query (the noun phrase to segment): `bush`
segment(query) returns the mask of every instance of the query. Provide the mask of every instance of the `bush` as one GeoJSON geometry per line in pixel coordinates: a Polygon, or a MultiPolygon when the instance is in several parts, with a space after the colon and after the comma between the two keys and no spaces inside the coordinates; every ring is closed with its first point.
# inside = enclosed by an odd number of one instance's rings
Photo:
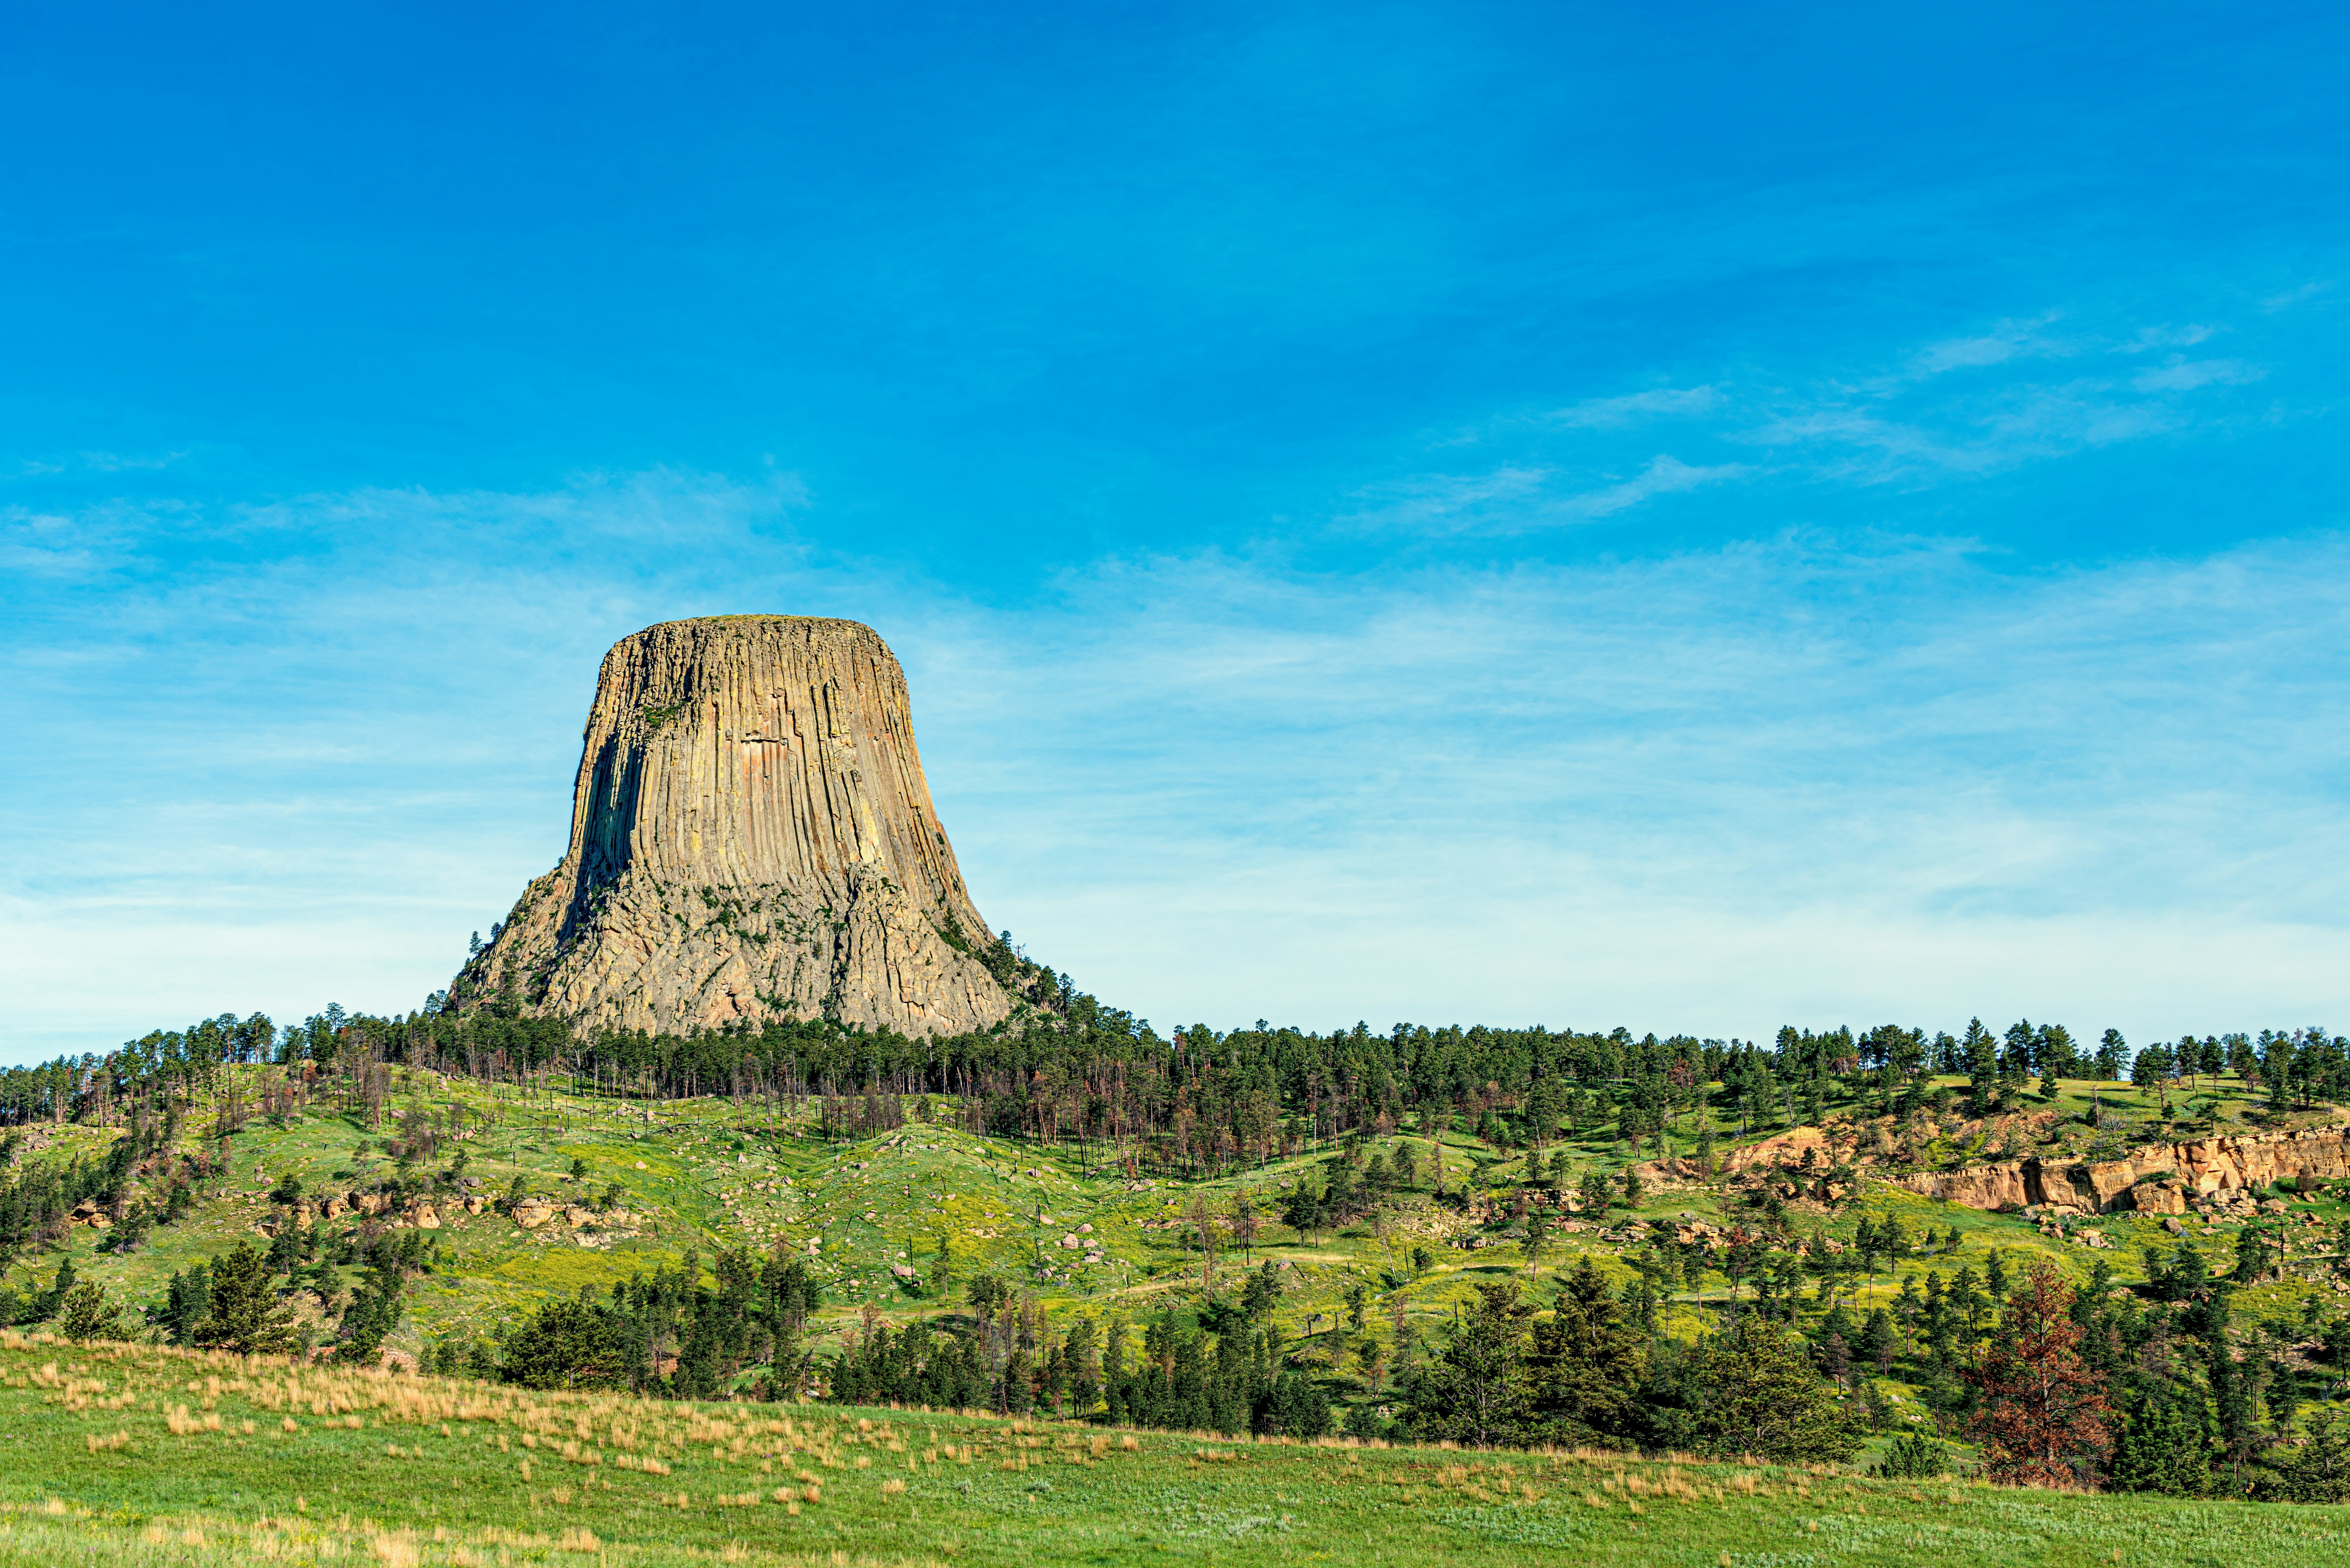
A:
{"type": "Polygon", "coordinates": [[[1949,1450],[1944,1443],[1919,1432],[1905,1432],[1895,1437],[1872,1473],[1889,1480],[1933,1480],[1951,1470],[1949,1450]]]}
{"type": "Polygon", "coordinates": [[[548,1303],[514,1334],[505,1346],[502,1372],[504,1381],[536,1389],[611,1387],[627,1380],[621,1326],[610,1314],[588,1303],[558,1299],[548,1303]]]}
{"type": "Polygon", "coordinates": [[[119,1337],[120,1331],[119,1320],[120,1309],[109,1299],[103,1286],[94,1280],[78,1282],[64,1299],[59,1326],[68,1338],[84,1343],[96,1339],[119,1337]]]}

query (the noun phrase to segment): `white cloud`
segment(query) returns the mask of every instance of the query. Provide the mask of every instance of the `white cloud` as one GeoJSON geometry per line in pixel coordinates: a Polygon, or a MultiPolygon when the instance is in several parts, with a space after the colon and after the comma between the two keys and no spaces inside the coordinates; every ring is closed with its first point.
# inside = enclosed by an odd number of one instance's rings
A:
{"type": "Polygon", "coordinates": [[[1710,385],[1681,389],[1657,389],[1635,393],[1586,400],[1544,416],[1548,422],[1569,427],[1597,428],[1621,428],[1661,418],[1693,416],[1711,411],[1723,402],[1722,391],[1710,385]]]}
{"type": "Polygon", "coordinates": [[[1884,365],[1831,377],[1789,379],[1750,367],[1701,383],[1583,398],[1543,415],[1502,415],[1430,443],[1432,451],[1470,445],[1510,453],[1482,474],[1426,473],[1367,487],[1358,496],[1374,504],[1339,520],[1352,526],[1500,535],[1600,519],[1700,483],[1777,477],[1839,484],[1923,486],[1998,473],[2102,446],[2178,434],[2231,418],[2224,392],[2264,379],[2266,368],[2241,358],[2188,358],[2180,350],[2206,341],[2223,329],[2209,324],[2156,325],[2118,331],[2053,333],[2054,312],[1927,344],[1884,365]],[[1586,475],[1622,470],[1643,428],[1662,418],[1679,421],[1673,455],[1655,457],[1641,473],[1594,485],[1586,475]],[[1769,463],[1741,462],[1708,447],[1769,451],[1769,463]],[[2052,361],[2065,361],[2066,375],[2051,377],[2052,361]],[[2158,366],[2138,358],[2161,351],[2158,366]]]}
{"type": "Polygon", "coordinates": [[[1986,368],[2019,358],[2063,358],[2080,352],[2077,344],[2048,337],[2040,330],[2058,318],[2052,313],[2033,320],[2002,322],[1987,333],[1942,340],[1927,346],[1913,358],[1906,369],[1908,379],[1925,379],[1960,369],[1986,368]]]}
{"type": "Polygon", "coordinates": [[[2273,314],[2287,310],[2329,293],[2335,286],[2334,280],[2315,280],[2263,299],[2260,306],[2265,314],[2273,314]]]}
{"type": "Polygon", "coordinates": [[[2216,331],[2209,326],[2190,324],[2183,327],[2158,326],[2143,328],[2120,347],[2123,353],[2137,353],[2158,348],[2191,347],[2209,340],[2216,331]]]}
{"type": "Polygon", "coordinates": [[[2191,362],[2175,355],[2166,365],[2138,372],[2130,382],[2138,391],[2185,391],[2209,385],[2241,385],[2259,380],[2266,372],[2235,359],[2210,359],[2191,362]]]}
{"type": "Polygon", "coordinates": [[[1670,494],[1744,477],[1754,472],[1749,464],[1729,463],[1700,466],[1685,463],[1667,453],[1653,457],[1640,473],[1627,480],[1568,497],[1544,510],[1545,515],[1593,519],[1611,515],[1662,494],[1670,494]]]}
{"type": "MultiPolygon", "coordinates": [[[[603,479],[548,495],[338,495],[205,523],[281,548],[259,565],[151,566],[137,524],[110,514],[103,580],[34,579],[42,631],[16,630],[0,713],[14,740],[0,781],[39,818],[0,876],[0,1057],[88,1047],[221,1009],[411,1006],[561,850],[580,721],[603,648],[649,621],[726,609],[847,614],[879,627],[907,663],[930,780],[984,913],[1104,996],[1160,1021],[1513,1019],[1762,1034],[1783,1020],[1952,1023],[1972,1011],[2162,1033],[2350,1017],[2339,951],[2350,873],[2338,782],[2350,752],[2350,545],[2331,537],[2035,576],[1994,568],[1962,539],[1798,535],[1647,561],[1316,575],[1223,555],[1107,560],[1073,568],[1035,601],[997,609],[794,536],[795,488],[672,474],[603,479]]],[[[1727,476],[1660,457],[1618,485],[1682,490],[1727,476]]],[[[1487,491],[1541,500],[1557,482],[1544,472],[1487,491]]]]}
{"type": "Polygon", "coordinates": [[[1341,514],[1336,522],[1348,528],[1430,534],[1521,534],[1546,527],[1585,523],[1617,514],[1657,497],[1742,478],[1755,472],[1752,466],[1737,462],[1694,466],[1668,454],[1658,454],[1633,475],[1582,490],[1558,491],[1558,473],[1542,467],[1511,466],[1475,475],[1422,475],[1367,489],[1359,496],[1377,504],[1341,514]]]}
{"type": "Polygon", "coordinates": [[[2339,679],[2339,639],[2350,553],[2332,539],[2019,582],[1940,541],[1790,539],[1706,555],[1594,569],[1424,574],[1370,585],[1283,580],[1231,562],[1162,562],[1069,585],[1072,600],[1129,607],[1109,624],[1003,627],[960,673],[983,691],[1027,690],[1053,717],[1008,747],[986,701],[921,718],[936,789],[985,912],[1104,993],[1165,1021],[1502,1016],[1762,1033],[1784,1019],[1952,1023],[1977,1010],[2176,1033],[2345,1014],[2350,986],[2322,955],[2342,938],[2350,845],[2330,784],[2350,748],[2339,679]]]}

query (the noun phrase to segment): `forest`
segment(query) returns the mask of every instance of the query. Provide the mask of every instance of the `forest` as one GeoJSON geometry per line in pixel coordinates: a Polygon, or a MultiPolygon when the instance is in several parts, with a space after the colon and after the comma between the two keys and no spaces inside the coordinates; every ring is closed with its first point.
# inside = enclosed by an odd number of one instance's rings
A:
{"type": "Polygon", "coordinates": [[[328,1009],[285,1028],[258,1012],[152,1032],[115,1050],[0,1072],[0,1124],[85,1119],[109,1126],[210,1096],[226,1122],[265,1111],[272,1096],[328,1095],[380,1117],[393,1064],[501,1082],[653,1099],[713,1095],[804,1112],[813,1099],[844,1136],[871,1131],[914,1096],[948,1096],[969,1130],[1100,1149],[1101,1159],[1183,1174],[1222,1173],[1347,1134],[1393,1132],[1408,1116],[1456,1115],[1497,1147],[1542,1147],[1557,1136],[1609,1127],[1629,1148],[1663,1147],[1678,1119],[1711,1106],[1742,1136],[1817,1122],[1833,1108],[1905,1116],[1933,1104],[1982,1116],[2012,1108],[2035,1081],[2121,1079],[2167,1096],[2226,1071],[2264,1086],[2280,1108],[2350,1100],[2350,1042],[2317,1025],[2191,1037],[2133,1048],[2112,1028],[2088,1047],[2064,1026],[2019,1021],[2001,1033],[1972,1019],[1957,1033],[1887,1023],[1865,1030],[1782,1027],[1770,1044],[1648,1033],[1397,1024],[1378,1033],[1361,1022],[1324,1033],[1266,1023],[1220,1033],[1201,1023],[1160,1033],[1018,955],[1006,931],[992,955],[1013,984],[1048,1005],[981,1033],[915,1038],[814,1017],[682,1035],[582,1029],[556,1016],[527,1016],[494,998],[458,1012],[438,992],[424,1010],[388,1018],[328,1009]],[[210,1094],[233,1064],[266,1064],[280,1072],[251,1100],[210,1094]],[[1932,1081],[1957,1075],[1963,1091],[1932,1081]]]}
{"type": "MultiPolygon", "coordinates": [[[[2238,1293],[2276,1275],[2284,1244],[2275,1225],[2249,1224],[2220,1256],[2187,1239],[2146,1254],[2144,1282],[2124,1286],[2102,1257],[2085,1283],[1869,1210],[1850,1171],[1808,1171],[1792,1200],[1777,1181],[1717,1182],[1731,1224],[1709,1235],[1642,1212],[1638,1158],[1690,1153],[1711,1174],[1714,1145],[1848,1116],[1993,1116],[2055,1102],[2059,1083],[2130,1084],[2138,1105],[2195,1100],[2218,1075],[2283,1115],[2350,1100],[2350,1044],[2320,1027],[2275,1028],[2131,1045],[2109,1028],[2092,1045],[2060,1024],[1782,1028],[1768,1044],[1629,1031],[1432,1026],[1156,1030],[1032,966],[1024,983],[1052,1005],[982,1033],[920,1039],[813,1018],[681,1036],[589,1030],[490,1003],[382,1017],[329,1009],[285,1027],[256,1012],[152,1032],[111,1052],[0,1073],[0,1164],[46,1122],[120,1128],[102,1157],[18,1167],[0,1190],[0,1262],[57,1240],[76,1206],[111,1208],[115,1247],[174,1220],[227,1169],[228,1140],[253,1119],[327,1105],[384,1137],[392,1199],[458,1189],[463,1109],[395,1096],[395,1068],[480,1079],[526,1108],[534,1093],[636,1103],[720,1096],[747,1126],[771,1112],[837,1139],[924,1123],[1065,1149],[1087,1171],[1186,1181],[1290,1160],[1279,1201],[1195,1199],[1180,1217],[1209,1288],[1143,1317],[1045,1314],[1029,1280],[956,1268],[944,1241],[901,1293],[929,1314],[892,1324],[868,1305],[837,1349],[820,1355],[806,1330],[827,1288],[799,1257],[730,1250],[546,1303],[496,1341],[442,1339],[426,1353],[431,1370],[528,1386],[981,1408],[1190,1430],[1766,1456],[1796,1463],[1847,1459],[1878,1438],[1887,1473],[1933,1476],[1957,1462],[1945,1438],[1970,1439],[1997,1479],[2195,1495],[2350,1498],[2350,1428],[2324,1408],[2350,1374],[2350,1316],[2314,1307],[2298,1322],[2238,1313],[2238,1293]],[[1214,1271],[1213,1259],[1285,1229],[1302,1244],[1338,1228],[1387,1235],[1395,1218],[1432,1205],[1513,1239],[1525,1275],[1480,1282],[1446,1324],[1375,1320],[1374,1292],[1358,1283],[1297,1334],[1275,1324],[1285,1285],[1270,1263],[1214,1271]],[[1616,1229],[1617,1265],[1540,1268],[1567,1214],[1616,1229]],[[1870,1376],[1898,1372],[1915,1407],[1892,1409],[1870,1376]],[[1566,1141],[1611,1153],[1613,1172],[1566,1158],[1566,1141]],[[1446,1137],[1478,1150],[1468,1169],[1446,1161],[1446,1137]],[[135,1210],[122,1198],[135,1174],[154,1198],[135,1210]]],[[[370,1366],[415,1282],[440,1267],[436,1240],[366,1226],[338,1238],[287,1225],[175,1275],[159,1329],[172,1343],[253,1352],[297,1347],[278,1293],[312,1288],[340,1321],[332,1356],[370,1366]]],[[[0,1321],[100,1337],[115,1324],[68,1259],[39,1290],[0,1289],[0,1321]]],[[[1378,1283],[1393,1300],[1434,1261],[1417,1248],[1378,1283]]]]}

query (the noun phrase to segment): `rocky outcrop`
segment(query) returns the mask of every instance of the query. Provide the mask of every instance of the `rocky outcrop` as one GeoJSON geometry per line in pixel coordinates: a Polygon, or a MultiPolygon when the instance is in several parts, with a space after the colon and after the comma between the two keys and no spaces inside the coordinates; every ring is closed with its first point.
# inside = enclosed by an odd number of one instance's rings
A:
{"type": "Polygon", "coordinates": [[[460,1011],[503,998],[526,1012],[559,1013],[592,1025],[673,1032],[817,1013],[921,1034],[981,1028],[1010,1015],[1016,1002],[976,956],[992,936],[968,893],[931,798],[916,749],[903,671],[876,632],[854,621],[746,615],[662,623],[622,640],[607,655],[587,723],[567,852],[556,868],[530,885],[490,945],[461,971],[449,998],[460,1011]]]}
{"type": "Polygon", "coordinates": [[[2327,1181],[2350,1176],[2350,1127],[2338,1125],[2274,1133],[2144,1146],[2120,1160],[2071,1163],[2029,1158],[1900,1177],[1898,1184],[1922,1194],[1981,1210],[2012,1210],[2036,1207],[2064,1212],[2099,1213],[2121,1210],[2178,1214],[2219,1196],[2303,1177],[2327,1181]]]}

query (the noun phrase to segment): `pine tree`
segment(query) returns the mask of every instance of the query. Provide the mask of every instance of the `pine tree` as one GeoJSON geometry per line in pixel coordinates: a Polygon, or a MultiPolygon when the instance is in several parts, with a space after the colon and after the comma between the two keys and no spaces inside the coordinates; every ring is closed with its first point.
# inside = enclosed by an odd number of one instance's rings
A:
{"type": "Polygon", "coordinates": [[[1703,1391],[1696,1431],[1704,1450],[1716,1455],[1752,1454],[1783,1462],[1838,1461],[1848,1458],[1860,1448],[1860,1437],[1840,1408],[1831,1386],[1815,1372],[1804,1349],[1758,1312],[1742,1314],[1728,1332],[1706,1342],[1691,1358],[1697,1384],[1703,1391]]]}
{"type": "Polygon", "coordinates": [[[2199,1411],[2193,1417],[2173,1401],[2149,1390],[2133,1400],[2114,1446],[2106,1480],[2115,1490],[2182,1496],[2199,1496],[2209,1485],[2210,1459],[2206,1423],[2199,1411]]]}
{"type": "Polygon", "coordinates": [[[1972,1424],[1992,1479],[2015,1484],[2078,1485],[2091,1479],[2108,1445],[2112,1412],[2101,1380],[2078,1354],[2083,1330],[2069,1315],[2076,1294],[2050,1264],[2038,1264],[2007,1303],[2000,1330],[1966,1375],[1982,1396],[1972,1424]]]}
{"type": "Polygon", "coordinates": [[[239,1355],[282,1354],[291,1349],[296,1342],[292,1313],[278,1304],[265,1257],[249,1242],[240,1242],[236,1248],[212,1262],[207,1316],[198,1324],[193,1338],[200,1346],[228,1349],[239,1355]]]}
{"type": "Polygon", "coordinates": [[[102,1284],[93,1279],[75,1285],[63,1303],[58,1326],[69,1339],[84,1343],[96,1339],[118,1337],[120,1308],[112,1303],[102,1284]]]}

